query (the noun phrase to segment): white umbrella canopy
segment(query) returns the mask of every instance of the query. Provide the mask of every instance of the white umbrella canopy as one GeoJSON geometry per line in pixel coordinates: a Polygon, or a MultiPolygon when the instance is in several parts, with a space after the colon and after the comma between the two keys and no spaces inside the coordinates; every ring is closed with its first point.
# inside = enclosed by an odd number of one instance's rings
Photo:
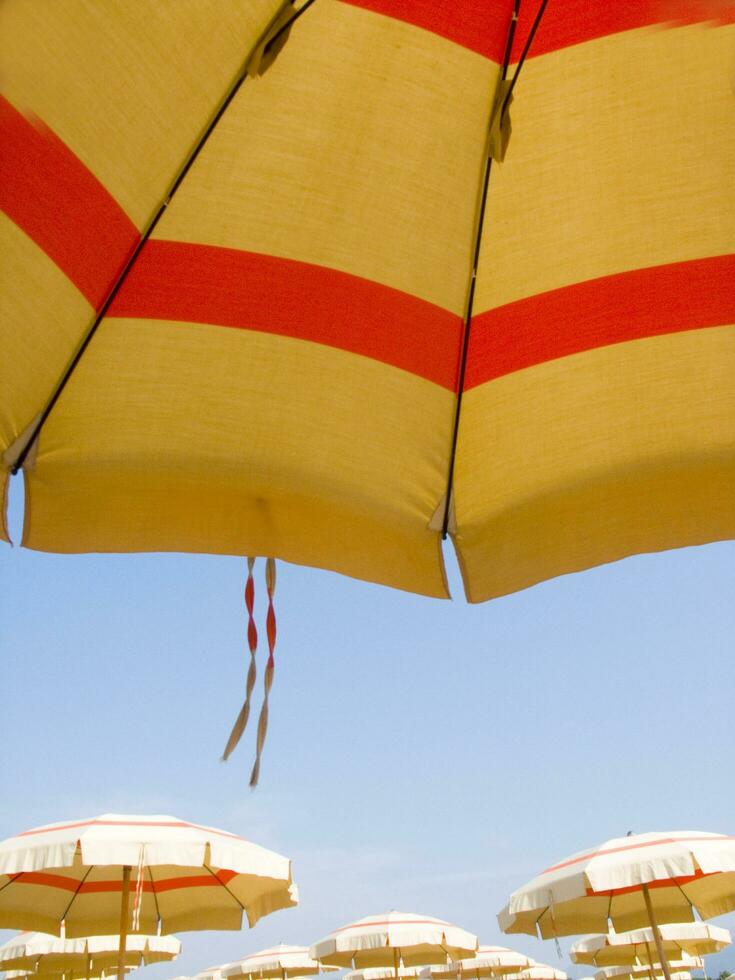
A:
{"type": "Polygon", "coordinates": [[[486,977],[498,977],[523,970],[535,965],[536,961],[530,957],[506,946],[488,946],[482,945],[477,948],[477,955],[451,964],[447,967],[435,966],[422,970],[421,975],[425,980],[453,980],[459,973],[470,980],[479,980],[486,977]]]}
{"type": "Polygon", "coordinates": [[[209,967],[193,976],[190,980],[223,980],[223,970],[234,964],[228,963],[209,967]]]}
{"type": "MultiPolygon", "coordinates": [[[[661,966],[657,964],[638,964],[604,967],[595,974],[597,980],[636,980],[644,980],[648,977],[659,978],[664,976],[661,966]]],[[[682,953],[679,959],[668,961],[672,977],[676,974],[698,970],[705,971],[704,960],[698,956],[692,956],[682,953]]]]}
{"type": "MultiPolygon", "coordinates": [[[[599,967],[612,966],[621,966],[638,963],[647,964],[659,962],[653,930],[648,927],[621,933],[612,933],[585,937],[575,942],[570,949],[570,957],[574,963],[594,965],[599,967]]],[[[731,937],[727,929],[700,922],[688,923],[676,923],[660,925],[659,930],[665,954],[669,960],[675,959],[685,953],[695,956],[700,956],[718,952],[730,945],[731,937]]]]}
{"type": "MultiPolygon", "coordinates": [[[[395,972],[393,968],[383,967],[376,967],[358,970],[348,971],[341,980],[394,980],[395,976],[395,972]]],[[[424,975],[425,971],[432,968],[410,967],[399,967],[398,972],[398,976],[399,980],[413,980],[424,975]]]]}
{"type": "Polygon", "coordinates": [[[568,975],[564,972],[548,965],[534,962],[530,967],[516,973],[506,975],[507,980],[568,980],[568,975]]]}
{"type": "MultiPolygon", "coordinates": [[[[117,967],[108,970],[96,968],[89,975],[75,969],[63,972],[55,970],[48,970],[43,967],[35,971],[21,970],[10,971],[0,974],[0,980],[105,980],[113,978],[117,975],[117,967]]],[[[125,976],[135,971],[138,967],[124,967],[125,976]]]]}
{"type": "Polygon", "coordinates": [[[524,933],[548,938],[591,932],[605,933],[611,921],[617,932],[651,925],[649,907],[656,920],[663,922],[691,922],[697,912],[703,920],[735,910],[735,836],[692,831],[678,831],[634,835],[610,840],[596,848],[576,854],[547,869],[512,895],[508,904],[498,915],[499,926],[505,933],[524,933]]]}
{"type": "MultiPolygon", "coordinates": [[[[82,977],[96,975],[115,966],[119,958],[119,935],[83,937],[72,939],[66,939],[44,933],[33,933],[26,932],[17,935],[0,947],[0,970],[20,970],[35,973],[58,973],[82,977]]],[[[150,936],[135,934],[127,938],[124,960],[126,966],[135,967],[173,960],[181,953],[181,942],[173,936],[150,936]]]]}
{"type": "MultiPolygon", "coordinates": [[[[9,971],[0,975],[0,980],[41,980],[104,980],[104,978],[115,978],[117,974],[117,965],[107,969],[93,968],[89,974],[76,968],[65,971],[49,970],[43,967],[36,971],[21,970],[17,971],[9,971]]],[[[127,975],[135,971],[139,967],[125,967],[125,974],[127,975]]]]}
{"type": "Polygon", "coordinates": [[[199,826],[168,816],[132,816],[109,814],[97,818],[50,825],[28,831],[0,843],[0,928],[24,928],[59,934],[63,919],[67,938],[117,932],[120,926],[122,900],[129,888],[139,932],[167,934],[177,930],[240,929],[244,915],[251,926],[268,913],[297,904],[289,859],[225,831],[199,826]]]}
{"type": "Polygon", "coordinates": [[[325,966],[310,956],[308,947],[283,944],[278,945],[255,953],[222,967],[222,977],[227,978],[245,978],[251,980],[258,978],[281,978],[285,980],[290,977],[306,976],[339,969],[335,967],[325,966]]]}
{"type": "MultiPolygon", "coordinates": [[[[594,975],[594,980],[644,980],[651,977],[655,980],[665,980],[665,975],[662,970],[651,970],[647,968],[639,968],[635,971],[630,967],[609,967],[597,971],[594,975]]],[[[690,969],[677,969],[672,962],[669,975],[672,980],[692,980],[690,969]]]]}
{"type": "Polygon", "coordinates": [[[454,980],[460,973],[463,978],[475,980],[517,973],[534,965],[535,960],[521,953],[503,946],[491,945],[479,945],[476,956],[457,961],[447,966],[429,967],[422,971],[421,976],[424,980],[454,980]]]}
{"type": "Polygon", "coordinates": [[[366,917],[358,921],[339,928],[311,947],[309,954],[323,964],[358,969],[365,967],[394,967],[394,977],[399,968],[435,964],[446,964],[448,960],[462,959],[475,953],[479,944],[476,936],[443,920],[419,914],[393,911],[366,917]]]}

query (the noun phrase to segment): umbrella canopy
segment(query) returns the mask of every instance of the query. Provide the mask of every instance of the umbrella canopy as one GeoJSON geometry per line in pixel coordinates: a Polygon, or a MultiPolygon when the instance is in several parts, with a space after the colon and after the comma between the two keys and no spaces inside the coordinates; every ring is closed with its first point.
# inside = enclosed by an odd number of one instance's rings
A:
{"type": "MultiPolygon", "coordinates": [[[[43,969],[39,971],[28,972],[23,970],[17,971],[12,971],[2,974],[2,980],[104,980],[118,975],[118,971],[116,967],[109,970],[103,970],[98,972],[94,970],[89,974],[83,971],[72,970],[67,972],[47,972],[43,969]]],[[[124,967],[124,974],[128,975],[134,971],[137,967],[124,967]]]]}
{"type": "Polygon", "coordinates": [[[225,966],[229,966],[231,964],[223,964],[225,965],[213,966],[205,969],[194,976],[191,980],[222,980],[222,971],[225,966]]]}
{"type": "MultiPolygon", "coordinates": [[[[608,967],[597,971],[594,975],[594,980],[644,980],[648,977],[657,980],[666,976],[662,970],[652,970],[647,967],[638,968],[626,967],[608,967]]],[[[676,962],[670,962],[669,977],[673,980],[692,980],[691,969],[703,969],[703,965],[698,966],[692,965],[686,968],[678,968],[676,962]]]]}
{"type": "MultiPolygon", "coordinates": [[[[643,980],[647,977],[664,977],[660,964],[636,964],[623,966],[604,967],[595,974],[596,980],[643,980]]],[[[672,977],[678,973],[685,972],[689,973],[693,970],[704,970],[704,962],[701,957],[682,954],[679,959],[670,959],[668,963],[672,977]]]]}
{"type": "Polygon", "coordinates": [[[568,980],[568,976],[565,972],[545,964],[535,963],[532,966],[517,973],[506,975],[511,980],[568,980]]]}
{"type": "Polygon", "coordinates": [[[450,959],[460,959],[474,953],[478,946],[477,937],[466,931],[443,920],[418,914],[393,911],[367,917],[338,929],[312,946],[309,952],[313,957],[326,965],[359,969],[363,967],[394,966],[394,975],[400,966],[418,966],[432,964],[445,964],[450,959]]]}
{"type": "Polygon", "coordinates": [[[279,945],[254,953],[240,960],[222,967],[222,977],[227,978],[245,978],[245,980],[256,980],[256,978],[284,978],[306,976],[337,969],[333,967],[324,966],[310,956],[308,947],[279,944],[279,945]]]}
{"type": "MultiPolygon", "coordinates": [[[[571,945],[570,956],[574,963],[587,964],[603,967],[640,963],[649,964],[658,962],[653,931],[650,927],[627,932],[585,937],[571,945]]],[[[663,947],[668,959],[675,959],[683,953],[700,956],[717,952],[731,944],[731,936],[727,929],[699,922],[664,924],[659,927],[663,947]]]]}
{"type": "MultiPolygon", "coordinates": [[[[394,968],[382,967],[375,967],[358,970],[348,971],[342,980],[394,980],[396,974],[394,968]]],[[[399,967],[398,972],[398,976],[399,980],[412,980],[424,974],[425,970],[432,968],[410,967],[399,967]]]]}
{"type": "Polygon", "coordinates": [[[135,891],[135,912],[140,931],[168,933],[181,929],[240,929],[244,915],[251,926],[269,912],[296,905],[289,859],[224,831],[200,826],[166,816],[131,816],[108,814],[92,819],[49,825],[25,832],[0,843],[0,928],[35,928],[58,934],[63,918],[67,937],[108,934],[121,924],[121,906],[129,889],[135,891]]]}
{"type": "MultiPolygon", "coordinates": [[[[59,973],[82,977],[114,968],[118,961],[120,935],[82,937],[71,940],[43,933],[22,933],[0,946],[0,970],[24,970],[38,974],[45,973],[59,973]]],[[[173,936],[151,936],[135,934],[126,939],[125,966],[138,966],[173,960],[181,953],[181,942],[173,936]]]]}
{"type": "Polygon", "coordinates": [[[578,853],[556,864],[513,893],[508,904],[498,915],[499,924],[505,933],[539,934],[543,938],[607,930],[608,918],[618,932],[650,925],[647,903],[651,905],[656,919],[662,922],[693,922],[695,911],[705,919],[735,910],[735,836],[693,831],[678,831],[634,835],[610,840],[596,848],[578,853]]]}
{"type": "Polygon", "coordinates": [[[23,467],[29,511],[23,544],[50,552],[182,551],[274,556],[433,596],[448,594],[439,537],[454,537],[470,601],[482,601],[557,575],[635,554],[735,536],[733,222],[731,163],[735,156],[735,110],[731,90],[732,5],[720,0],[604,4],[554,0],[533,32],[540,0],[497,0],[427,4],[390,0],[322,0],[306,3],[288,32],[281,26],[294,9],[278,0],[183,0],[174,4],[3,4],[4,70],[0,115],[4,309],[0,479],[23,467]],[[509,83],[526,50],[527,56],[510,104],[509,83]]]}
{"type": "Polygon", "coordinates": [[[421,976],[427,980],[430,976],[434,980],[455,980],[459,972],[465,978],[475,979],[500,976],[519,972],[535,964],[533,959],[506,947],[494,945],[480,945],[475,957],[460,960],[445,967],[440,966],[430,967],[422,971],[421,976]]]}

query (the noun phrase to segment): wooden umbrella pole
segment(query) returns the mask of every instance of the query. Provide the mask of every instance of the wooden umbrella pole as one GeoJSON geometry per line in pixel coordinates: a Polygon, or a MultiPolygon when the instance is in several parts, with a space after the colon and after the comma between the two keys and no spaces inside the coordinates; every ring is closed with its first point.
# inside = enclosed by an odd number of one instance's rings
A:
{"type": "Polygon", "coordinates": [[[671,980],[671,975],[668,962],[664,950],[663,943],[659,928],[655,916],[648,886],[644,884],[642,888],[643,893],[649,920],[653,933],[658,955],[664,975],[667,980],[671,980]]]}
{"type": "Polygon", "coordinates": [[[398,955],[398,948],[394,948],[394,974],[395,980],[399,980],[398,965],[399,956],[398,955]]]}
{"type": "Polygon", "coordinates": [[[85,973],[86,980],[90,980],[91,972],[91,955],[88,950],[86,958],[85,973]]]}
{"type": "Polygon", "coordinates": [[[118,980],[124,980],[125,972],[125,963],[126,941],[128,927],[131,866],[123,866],[123,872],[119,939],[118,962],[118,980]]]}
{"type": "Polygon", "coordinates": [[[647,940],[645,944],[648,958],[648,971],[650,980],[654,980],[654,958],[650,946],[650,944],[647,940]]]}

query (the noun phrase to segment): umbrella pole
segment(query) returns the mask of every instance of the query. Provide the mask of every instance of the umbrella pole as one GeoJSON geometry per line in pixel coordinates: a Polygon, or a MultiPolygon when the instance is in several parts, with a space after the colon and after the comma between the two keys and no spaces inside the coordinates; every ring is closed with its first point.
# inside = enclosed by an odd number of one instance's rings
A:
{"type": "Polygon", "coordinates": [[[648,886],[644,884],[642,889],[649,920],[653,933],[657,951],[664,975],[667,980],[671,980],[671,975],[668,962],[664,950],[662,939],[654,913],[649,891],[648,886]]]}
{"type": "Polygon", "coordinates": [[[394,976],[395,980],[399,980],[398,965],[398,949],[397,946],[394,950],[394,976]]]}
{"type": "MultiPolygon", "coordinates": [[[[118,964],[118,980],[124,980],[125,972],[125,963],[126,941],[128,926],[130,882],[131,870],[131,866],[123,866],[123,873],[120,922],[119,937],[118,964]]],[[[669,976],[666,980],[670,980],[669,976]]]]}
{"type": "Polygon", "coordinates": [[[86,962],[85,973],[86,980],[90,980],[91,972],[91,953],[87,952],[86,962]]]}
{"type": "Polygon", "coordinates": [[[648,959],[648,971],[650,980],[654,980],[654,958],[650,947],[650,943],[646,942],[646,947],[648,959]]]}

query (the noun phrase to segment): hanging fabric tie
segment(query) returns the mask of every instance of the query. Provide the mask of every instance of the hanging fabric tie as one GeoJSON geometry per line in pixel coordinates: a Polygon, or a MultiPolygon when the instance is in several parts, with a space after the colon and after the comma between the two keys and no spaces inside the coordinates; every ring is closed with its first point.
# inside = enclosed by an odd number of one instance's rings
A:
{"type": "Polygon", "coordinates": [[[140,927],[140,916],[142,901],[143,883],[145,860],[145,845],[141,845],[137,870],[136,885],[131,927],[131,932],[138,932],[140,927]]]}
{"type": "Polygon", "coordinates": [[[253,570],[256,558],[247,558],[248,574],[244,595],[246,608],[248,616],[247,637],[250,654],[250,661],[246,684],[246,694],[244,702],[231,732],[222,757],[222,761],[226,761],[240,740],[248,722],[250,712],[251,698],[257,675],[256,658],[258,635],[254,617],[254,587],[253,570]]]}
{"type": "Polygon", "coordinates": [[[258,724],[256,746],[256,757],[250,779],[250,788],[257,786],[259,776],[261,757],[267,733],[268,721],[268,701],[274,674],[274,653],[276,638],[276,619],[273,601],[276,583],[276,570],[274,558],[267,558],[266,563],[266,586],[268,598],[268,608],[266,620],[266,628],[269,654],[264,677],[264,698],[258,724]]]}

